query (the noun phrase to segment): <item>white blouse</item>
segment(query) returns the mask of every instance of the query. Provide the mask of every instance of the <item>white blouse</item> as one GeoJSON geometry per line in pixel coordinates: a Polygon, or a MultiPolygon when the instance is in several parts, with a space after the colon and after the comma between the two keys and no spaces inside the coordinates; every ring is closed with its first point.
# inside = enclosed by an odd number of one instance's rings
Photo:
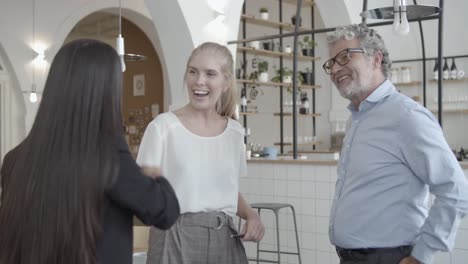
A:
{"type": "Polygon", "coordinates": [[[246,176],[246,163],[244,145],[244,131],[241,124],[229,118],[226,129],[219,135],[212,137],[205,137],[196,135],[188,130],[172,112],[167,112],[159,115],[149,124],[144,134],[137,157],[137,163],[142,166],[159,166],[163,174],[169,181],[175,190],[180,203],[181,213],[196,212],[222,211],[232,216],[237,213],[239,183],[239,177],[246,176]]]}

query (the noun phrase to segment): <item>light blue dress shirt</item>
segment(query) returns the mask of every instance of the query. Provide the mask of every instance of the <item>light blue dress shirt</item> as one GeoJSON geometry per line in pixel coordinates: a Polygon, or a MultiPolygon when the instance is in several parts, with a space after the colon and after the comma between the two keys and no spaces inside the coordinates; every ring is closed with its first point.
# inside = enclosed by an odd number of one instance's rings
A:
{"type": "Polygon", "coordinates": [[[468,183],[460,166],[445,139],[441,128],[430,111],[406,96],[398,93],[390,81],[387,80],[361,103],[358,110],[351,103],[348,107],[352,114],[344,140],[339,163],[335,195],[331,212],[329,233],[332,244],[344,248],[370,248],[393,247],[405,245],[414,245],[412,255],[423,263],[432,263],[433,254],[437,251],[446,251],[453,248],[457,228],[462,218],[468,210],[468,183]],[[428,207],[429,192],[436,196],[432,207],[428,207]]]}

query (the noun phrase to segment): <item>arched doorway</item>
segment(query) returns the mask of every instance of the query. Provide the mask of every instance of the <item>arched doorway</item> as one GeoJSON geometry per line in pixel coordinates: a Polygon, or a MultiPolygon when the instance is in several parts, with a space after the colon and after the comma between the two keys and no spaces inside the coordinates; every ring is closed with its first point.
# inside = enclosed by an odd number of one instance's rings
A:
{"type": "Polygon", "coordinates": [[[0,44],[0,156],[0,167],[6,154],[6,153],[19,144],[24,137],[25,133],[25,127],[24,123],[25,109],[24,103],[22,95],[17,88],[14,88],[14,85],[18,85],[15,78],[11,72],[11,66],[8,62],[8,58],[4,52],[2,47],[0,44]]]}
{"type": "MultiPolygon", "coordinates": [[[[125,53],[145,55],[147,59],[143,61],[126,61],[126,70],[124,73],[124,84],[122,108],[124,121],[126,128],[126,137],[132,153],[136,154],[142,136],[147,125],[164,107],[164,85],[162,65],[159,57],[150,40],[140,28],[130,21],[126,19],[122,19],[122,35],[125,39],[125,53]]],[[[115,47],[115,40],[119,33],[118,22],[118,16],[111,13],[101,12],[97,12],[89,15],[78,22],[67,37],[64,43],[80,38],[88,38],[97,39],[107,43],[115,47]]]]}

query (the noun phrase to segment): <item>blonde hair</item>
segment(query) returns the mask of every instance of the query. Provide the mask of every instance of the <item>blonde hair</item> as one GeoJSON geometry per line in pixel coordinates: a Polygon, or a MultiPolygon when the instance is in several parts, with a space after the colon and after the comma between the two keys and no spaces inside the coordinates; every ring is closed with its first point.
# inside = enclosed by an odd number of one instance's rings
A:
{"type": "Polygon", "coordinates": [[[237,119],[236,112],[235,114],[237,97],[238,97],[236,84],[234,76],[234,65],[233,58],[231,53],[226,46],[221,45],[213,42],[205,42],[194,49],[191,54],[187,62],[186,69],[186,74],[189,66],[194,57],[204,52],[210,52],[222,59],[220,63],[221,72],[224,76],[228,85],[227,91],[223,92],[218,100],[216,104],[216,110],[219,115],[229,117],[233,119],[237,119]]]}

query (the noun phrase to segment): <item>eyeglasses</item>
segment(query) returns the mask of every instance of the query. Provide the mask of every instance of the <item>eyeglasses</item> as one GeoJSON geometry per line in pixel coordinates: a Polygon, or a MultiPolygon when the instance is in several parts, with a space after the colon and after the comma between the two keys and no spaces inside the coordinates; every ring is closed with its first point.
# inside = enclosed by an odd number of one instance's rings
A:
{"type": "Polygon", "coordinates": [[[365,53],[365,50],[362,48],[348,48],[341,51],[334,57],[326,61],[323,65],[324,71],[325,69],[326,74],[330,75],[332,71],[332,68],[336,61],[340,66],[343,66],[350,62],[351,57],[351,53],[365,53]]]}

